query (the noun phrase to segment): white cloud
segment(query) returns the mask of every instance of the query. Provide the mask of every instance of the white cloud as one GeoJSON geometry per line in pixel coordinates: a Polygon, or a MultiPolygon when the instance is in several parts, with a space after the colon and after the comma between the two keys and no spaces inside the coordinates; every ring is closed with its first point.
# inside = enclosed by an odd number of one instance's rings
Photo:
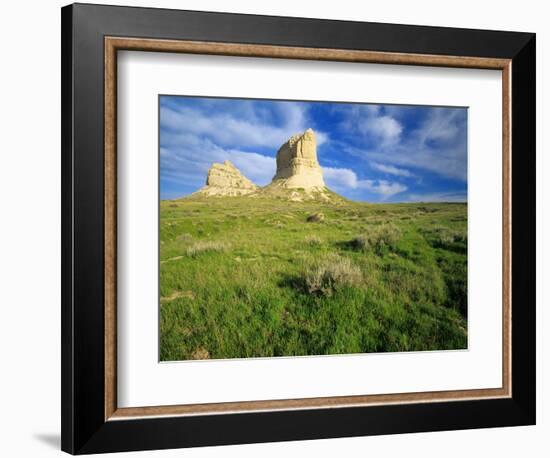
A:
{"type": "Polygon", "coordinates": [[[243,174],[254,182],[254,183],[262,186],[270,183],[276,171],[276,161],[274,157],[267,156],[255,153],[245,152],[234,150],[228,150],[228,159],[236,165],[243,174]]]}
{"type": "Polygon", "coordinates": [[[407,201],[414,202],[467,202],[467,195],[466,191],[453,191],[451,192],[439,192],[420,194],[413,193],[406,196],[407,201]]]}
{"type": "MultiPolygon", "coordinates": [[[[279,126],[275,126],[272,120],[263,119],[251,108],[252,104],[241,104],[241,108],[237,112],[222,111],[216,114],[215,105],[205,112],[200,109],[182,106],[176,108],[161,106],[160,113],[162,126],[180,134],[191,133],[209,138],[219,145],[224,146],[231,146],[238,145],[242,148],[257,147],[271,147],[276,151],[290,136],[304,131],[310,127],[305,110],[299,103],[286,102],[275,105],[277,115],[284,123],[279,126]],[[249,108],[244,110],[243,106],[249,108]]],[[[325,132],[316,132],[318,146],[329,140],[325,132]]]]}
{"type": "Polygon", "coordinates": [[[292,126],[301,129],[306,123],[306,114],[304,109],[302,105],[295,103],[289,102],[284,103],[279,103],[275,105],[277,111],[278,111],[286,126],[292,126]]]}
{"type": "Polygon", "coordinates": [[[389,145],[394,144],[399,141],[403,128],[401,124],[393,117],[386,115],[381,116],[377,115],[362,120],[359,125],[359,130],[365,134],[372,136],[379,140],[384,144],[389,145]]]}
{"type": "Polygon", "coordinates": [[[331,187],[340,188],[349,188],[356,189],[358,180],[356,174],[352,170],[344,168],[322,167],[323,173],[324,178],[326,183],[331,187]]]}
{"type": "Polygon", "coordinates": [[[323,175],[328,186],[337,189],[347,188],[348,189],[363,189],[382,196],[385,199],[399,193],[407,190],[407,186],[396,182],[390,182],[386,180],[359,180],[355,172],[346,168],[341,168],[323,167],[323,175]]]}
{"type": "Polygon", "coordinates": [[[186,108],[182,108],[177,111],[163,107],[161,113],[162,125],[180,133],[189,133],[209,137],[217,143],[223,145],[240,145],[244,147],[253,147],[266,146],[275,147],[283,142],[297,127],[289,125],[282,128],[259,124],[255,124],[250,121],[232,117],[226,114],[207,115],[197,110],[186,108]]]}
{"type": "Polygon", "coordinates": [[[391,182],[384,180],[360,180],[358,183],[358,187],[362,188],[381,195],[385,198],[388,198],[394,195],[405,191],[408,189],[405,185],[395,182],[391,182]]]}
{"type": "Polygon", "coordinates": [[[453,140],[460,132],[459,127],[456,123],[459,111],[441,110],[432,110],[426,120],[418,131],[418,136],[419,140],[423,145],[432,140],[446,141],[453,140]]]}
{"type": "Polygon", "coordinates": [[[376,170],[385,173],[398,176],[407,177],[411,177],[412,175],[410,171],[390,165],[375,162],[371,162],[371,167],[376,170]]]}
{"type": "Polygon", "coordinates": [[[352,134],[360,135],[366,140],[374,140],[382,145],[392,145],[398,143],[401,137],[403,131],[403,127],[397,118],[386,112],[383,113],[381,105],[372,105],[367,104],[363,105],[346,106],[344,109],[338,108],[339,112],[344,115],[344,119],[341,123],[342,128],[352,134]]]}
{"type": "Polygon", "coordinates": [[[314,131],[315,135],[317,144],[317,147],[319,147],[325,143],[329,141],[329,135],[321,131],[316,130],[314,131]]]}

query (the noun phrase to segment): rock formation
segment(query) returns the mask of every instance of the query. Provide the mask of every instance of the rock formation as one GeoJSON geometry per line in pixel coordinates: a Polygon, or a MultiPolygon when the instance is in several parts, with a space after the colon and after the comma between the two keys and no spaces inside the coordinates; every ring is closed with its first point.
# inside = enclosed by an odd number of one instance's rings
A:
{"type": "Polygon", "coordinates": [[[281,186],[287,188],[302,188],[306,190],[324,190],[325,188],[322,171],[317,159],[316,141],[314,133],[312,129],[308,129],[302,134],[298,134],[293,136],[278,149],[276,161],[277,165],[277,170],[271,185],[281,186]]]}
{"type": "Polygon", "coordinates": [[[206,185],[196,193],[208,196],[237,196],[249,194],[255,192],[259,187],[253,183],[240,172],[230,161],[226,160],[223,164],[218,163],[214,163],[209,170],[206,181],[206,185]]]}
{"type": "Polygon", "coordinates": [[[268,186],[260,188],[248,179],[230,162],[226,160],[223,164],[214,163],[209,170],[205,186],[193,195],[206,196],[236,196],[249,195],[253,197],[266,197],[284,199],[297,202],[312,200],[328,202],[340,202],[342,198],[327,188],[324,182],[322,170],[317,159],[316,140],[315,135],[312,129],[308,129],[303,133],[293,136],[278,149],[276,160],[277,169],[272,181],[268,186]]]}

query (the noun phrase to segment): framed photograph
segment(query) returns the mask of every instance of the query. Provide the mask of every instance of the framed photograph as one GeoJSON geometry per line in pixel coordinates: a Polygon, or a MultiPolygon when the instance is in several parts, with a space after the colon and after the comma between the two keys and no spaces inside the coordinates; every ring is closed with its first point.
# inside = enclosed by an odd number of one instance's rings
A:
{"type": "Polygon", "coordinates": [[[535,424],[535,34],[78,4],[62,8],[62,449],[77,454],[535,424]]]}

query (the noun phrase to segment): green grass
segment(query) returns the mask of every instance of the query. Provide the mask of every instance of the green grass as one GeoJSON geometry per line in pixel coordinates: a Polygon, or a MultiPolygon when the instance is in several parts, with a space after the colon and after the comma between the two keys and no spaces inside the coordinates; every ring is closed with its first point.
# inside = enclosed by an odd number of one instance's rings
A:
{"type": "Polygon", "coordinates": [[[194,198],[161,202],[160,237],[160,307],[161,361],[177,360],[337,354],[344,353],[462,349],[467,347],[466,317],[467,311],[467,208],[465,204],[371,204],[340,201],[331,203],[293,202],[278,198],[246,197],[194,198]]]}

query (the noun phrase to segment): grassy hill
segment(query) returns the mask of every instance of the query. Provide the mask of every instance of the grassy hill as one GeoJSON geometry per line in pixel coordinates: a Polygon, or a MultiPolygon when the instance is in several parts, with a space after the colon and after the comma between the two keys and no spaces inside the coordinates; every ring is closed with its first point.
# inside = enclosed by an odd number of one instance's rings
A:
{"type": "Polygon", "coordinates": [[[279,196],[255,196],[207,198],[199,196],[172,201],[162,201],[160,205],[160,356],[162,361],[175,360],[310,355],[375,352],[462,349],[467,347],[467,204],[366,204],[337,199],[329,202],[309,201],[289,201],[279,196]]]}

